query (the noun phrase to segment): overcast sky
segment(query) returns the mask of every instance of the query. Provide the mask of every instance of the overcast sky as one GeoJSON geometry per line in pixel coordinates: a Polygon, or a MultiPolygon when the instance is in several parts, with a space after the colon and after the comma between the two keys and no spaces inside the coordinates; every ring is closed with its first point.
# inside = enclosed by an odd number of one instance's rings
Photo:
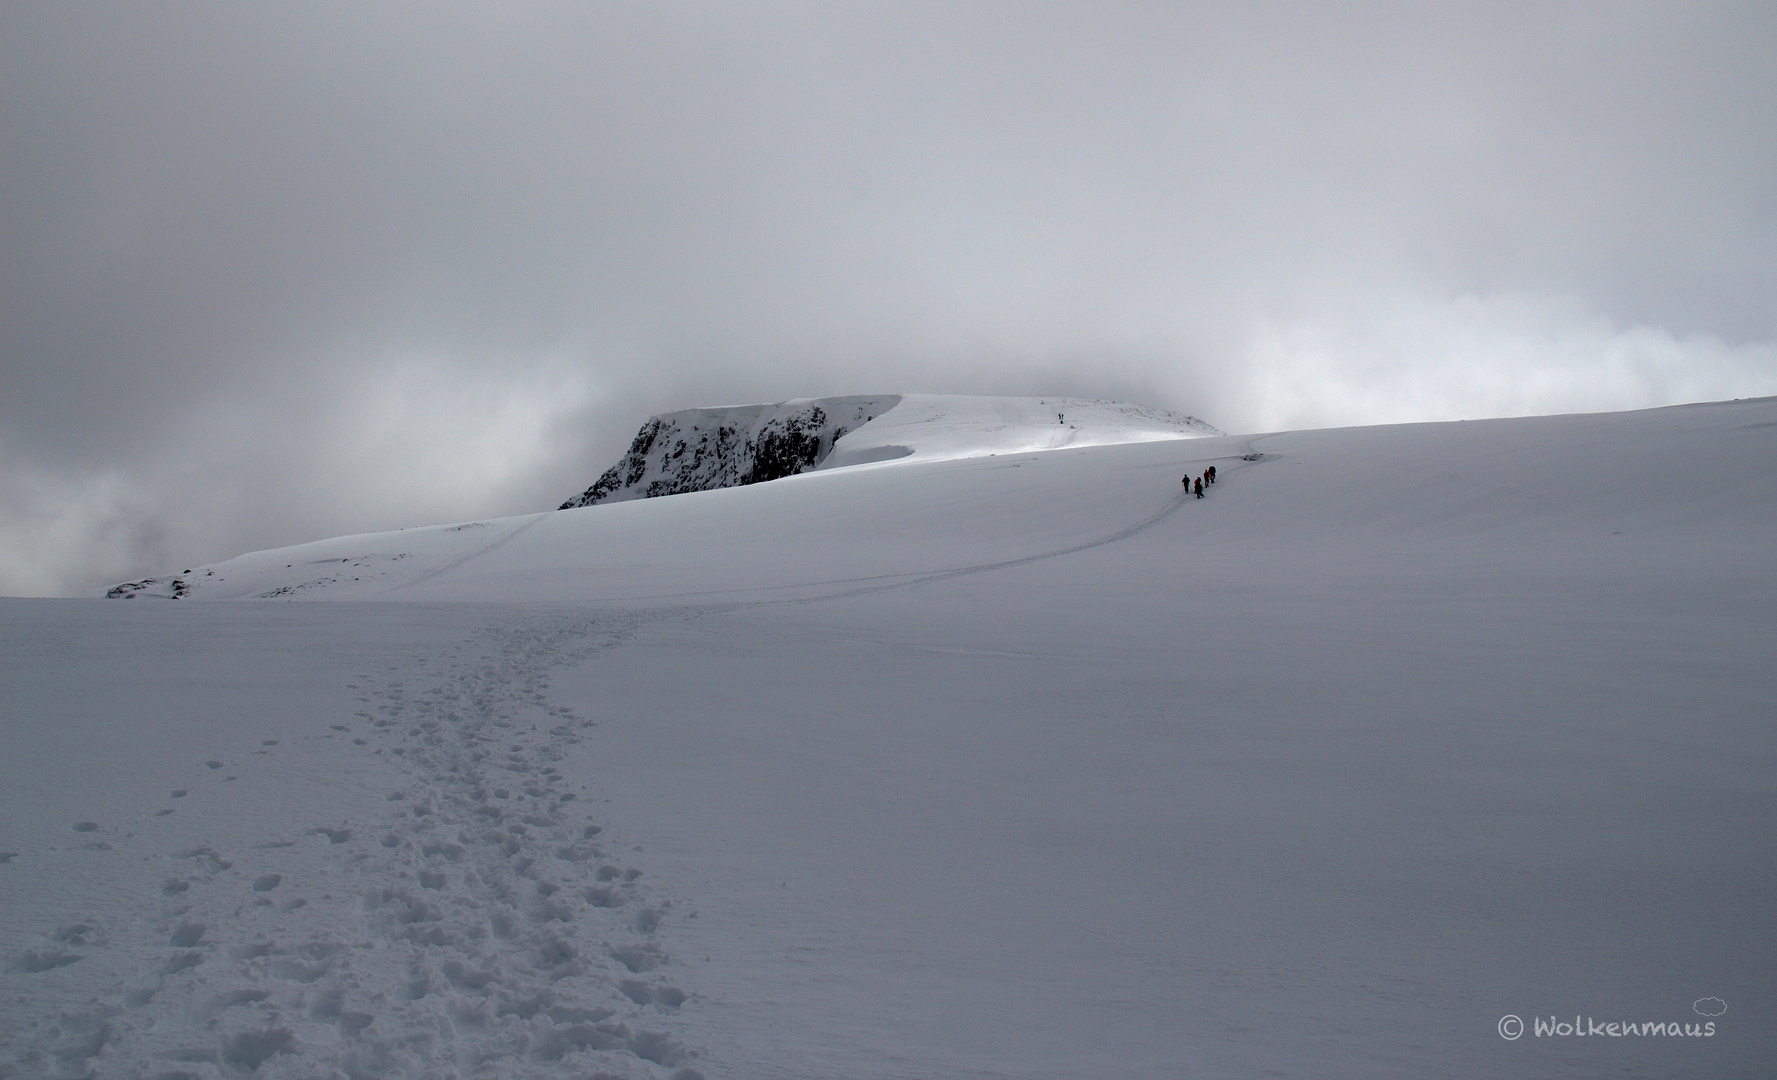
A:
{"type": "Polygon", "coordinates": [[[0,24],[0,594],[57,594],[325,535],[546,509],[587,486],[653,411],[830,394],[910,391],[1105,396],[1179,409],[1237,431],[1631,408],[1777,392],[1777,4],[1066,4],[199,4],[9,0],[0,24]]]}

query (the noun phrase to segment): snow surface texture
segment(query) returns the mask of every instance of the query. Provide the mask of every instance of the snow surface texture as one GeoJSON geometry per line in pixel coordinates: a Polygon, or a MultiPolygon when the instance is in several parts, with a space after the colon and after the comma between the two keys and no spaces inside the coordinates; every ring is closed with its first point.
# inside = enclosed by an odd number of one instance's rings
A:
{"type": "MultiPolygon", "coordinates": [[[[292,684],[289,658],[217,640],[212,627],[170,649],[156,640],[112,671],[132,692],[115,706],[161,729],[152,733],[112,727],[103,743],[140,741],[129,759],[111,759],[109,808],[98,820],[46,826],[104,868],[69,890],[21,853],[14,867],[36,904],[7,904],[10,913],[69,906],[82,914],[43,925],[7,957],[7,989],[52,996],[42,1013],[11,997],[1,1029],[11,1055],[6,1075],[157,1077],[284,1076],[560,1075],[566,1058],[577,1075],[634,1075],[631,1065],[686,1079],[688,1052],[659,1026],[687,997],[654,971],[663,959],[654,933],[672,904],[652,904],[639,872],[599,842],[600,827],[558,769],[585,724],[566,707],[539,707],[550,667],[608,646],[624,631],[608,623],[595,630],[573,622],[484,632],[473,653],[444,638],[420,661],[353,676],[352,701],[329,700],[320,724],[314,694],[292,684]],[[201,751],[187,730],[216,724],[183,719],[176,748],[160,744],[171,713],[186,705],[239,711],[201,751]],[[255,685],[226,699],[213,693],[219,666],[255,685]],[[173,692],[153,693],[163,664],[183,673],[173,692]],[[43,987],[40,975],[64,970],[65,987],[43,987]],[[284,700],[277,717],[253,715],[284,700]]],[[[305,674],[338,680],[334,662],[361,663],[384,642],[359,639],[305,674]]],[[[54,731],[31,733],[46,752],[63,745],[54,731]]],[[[12,793],[37,785],[9,775],[12,793]]],[[[31,819],[9,808],[8,824],[31,819]]],[[[42,709],[28,693],[17,704],[42,709]]]]}
{"type": "Polygon", "coordinates": [[[0,629],[6,712],[0,768],[0,1065],[12,1076],[668,1076],[687,1068],[708,1077],[1758,1077],[1777,1053],[1771,896],[1777,895],[1777,664],[1777,400],[1627,413],[1189,439],[821,469],[776,482],[456,527],[353,537],[193,569],[183,602],[4,601],[0,629]],[[1539,1037],[1533,1017],[1595,1020],[1717,1025],[1709,1037],[1539,1037]],[[1183,498],[1179,480],[1216,465],[1208,499],[1183,498]],[[204,603],[266,594],[359,603],[204,603]]]}
{"type": "Polygon", "coordinates": [[[564,503],[560,509],[760,483],[820,468],[840,468],[914,456],[928,460],[1220,434],[1195,417],[1116,402],[1058,398],[991,398],[931,395],[805,399],[776,404],[688,410],[652,417],[642,426],[626,456],[579,496],[564,503]]]}

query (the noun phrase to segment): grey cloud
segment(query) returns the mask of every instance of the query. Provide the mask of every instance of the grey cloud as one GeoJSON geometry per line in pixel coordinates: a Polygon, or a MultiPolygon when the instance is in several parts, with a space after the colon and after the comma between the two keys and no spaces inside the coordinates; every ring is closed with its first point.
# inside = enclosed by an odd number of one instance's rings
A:
{"type": "Polygon", "coordinates": [[[1672,395],[1777,391],[1777,66],[1777,13],[1765,5],[954,5],[459,5],[16,3],[0,9],[0,453],[8,510],[1,591],[70,589],[155,565],[347,530],[541,508],[584,486],[648,413],[702,403],[901,390],[1116,395],[1184,409],[1232,428],[1661,403],[1672,395]],[[513,438],[518,415],[549,438],[513,438]],[[456,451],[487,446],[482,470],[456,451]]]}

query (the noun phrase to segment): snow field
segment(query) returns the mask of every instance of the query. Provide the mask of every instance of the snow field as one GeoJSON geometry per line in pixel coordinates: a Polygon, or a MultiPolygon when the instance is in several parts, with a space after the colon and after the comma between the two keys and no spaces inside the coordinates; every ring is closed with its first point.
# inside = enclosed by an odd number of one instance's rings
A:
{"type": "MultiPolygon", "coordinates": [[[[704,916],[679,939],[685,954],[713,953],[686,1035],[741,1075],[990,1076],[1757,1076],[1776,1032],[1767,995],[1769,862],[1755,857],[1777,838],[1776,743],[1770,721],[1777,573],[1767,552],[1777,494],[1761,461],[1770,402],[1650,414],[1261,437],[1214,491],[1105,546],[818,602],[742,606],[639,634],[622,684],[594,689],[595,668],[563,674],[564,694],[602,700],[616,718],[600,734],[617,821],[651,828],[657,871],[695,895],[704,916]],[[1704,993],[1740,1002],[1733,1031],[1707,1044],[1502,1041],[1500,1017],[1552,1012],[1681,1019],[1704,993]]],[[[1094,452],[1096,472],[1160,502],[1175,465],[1146,447],[1094,452]]],[[[1056,488],[1076,463],[1060,453],[1043,459],[1056,488]]],[[[1173,449],[1180,457],[1223,450],[1211,440],[1173,449]]]]}
{"type": "Polygon", "coordinates": [[[1777,402],[1764,400],[1619,414],[1146,442],[823,470],[766,484],[479,524],[335,540],[195,569],[190,601],[5,601],[5,864],[0,866],[0,1057],[16,1075],[519,1076],[741,1077],[1760,1076],[1777,1047],[1769,981],[1777,824],[1777,620],[1777,402]],[[1501,1039],[1504,1014],[1677,1021],[1706,994],[1729,1003],[1709,1040],[1501,1039]],[[1178,479],[1215,463],[1222,477],[1204,500],[1182,498],[1178,479]],[[204,604],[282,590],[281,597],[379,602],[204,604]]]}

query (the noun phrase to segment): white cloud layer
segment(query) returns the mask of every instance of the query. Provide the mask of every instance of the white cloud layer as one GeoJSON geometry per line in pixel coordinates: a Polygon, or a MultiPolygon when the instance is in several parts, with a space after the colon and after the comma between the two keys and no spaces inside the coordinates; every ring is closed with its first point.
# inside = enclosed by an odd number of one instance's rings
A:
{"type": "Polygon", "coordinates": [[[1739,3],[1367,4],[582,4],[75,4],[19,0],[0,9],[0,592],[58,592],[320,535],[544,508],[587,486],[650,413],[698,405],[888,391],[1121,397],[1193,413],[1233,430],[1635,407],[1777,392],[1777,6],[1739,3]]]}
{"type": "Polygon", "coordinates": [[[66,595],[145,572],[174,570],[254,549],[339,534],[527,512],[557,504],[584,456],[586,416],[599,400],[597,390],[579,369],[551,363],[514,374],[461,371],[419,357],[368,368],[343,386],[273,388],[251,402],[218,398],[194,403],[163,445],[145,459],[103,469],[50,469],[11,454],[0,472],[0,595],[66,595]]]}
{"type": "Polygon", "coordinates": [[[1730,345],[1707,333],[1678,337],[1664,329],[1647,326],[1622,327],[1568,305],[1519,295],[1485,297],[1465,296],[1443,303],[1395,303],[1339,312],[1285,327],[1267,328],[1254,336],[1238,369],[1245,374],[1243,398],[1251,403],[1251,426],[1265,430],[1638,409],[1681,403],[1777,394],[1777,343],[1730,345]]]}

